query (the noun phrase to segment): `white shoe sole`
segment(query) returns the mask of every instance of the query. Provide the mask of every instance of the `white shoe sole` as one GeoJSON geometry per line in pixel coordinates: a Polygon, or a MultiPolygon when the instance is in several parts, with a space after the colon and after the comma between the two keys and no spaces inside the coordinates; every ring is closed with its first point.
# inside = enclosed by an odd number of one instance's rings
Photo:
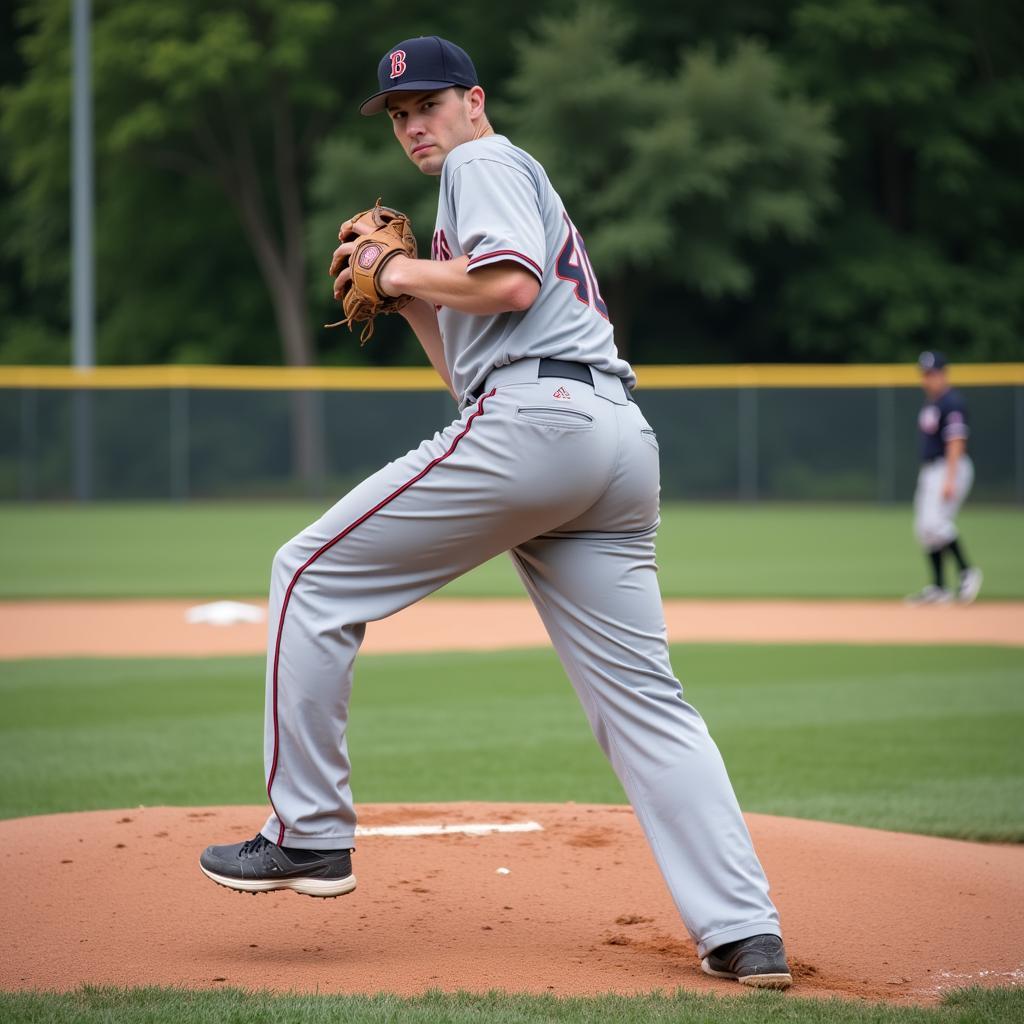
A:
{"type": "Polygon", "coordinates": [[[792,986],[792,976],[788,973],[780,973],[751,975],[741,978],[734,973],[718,971],[711,967],[707,958],[703,958],[701,965],[702,969],[707,975],[725,979],[734,980],[749,987],[779,990],[784,990],[792,986]]]}
{"type": "Polygon", "coordinates": [[[238,879],[220,875],[210,871],[200,864],[200,869],[206,876],[219,885],[241,892],[256,893],[284,890],[290,890],[309,896],[323,898],[331,898],[351,893],[356,887],[356,877],[352,875],[339,879],[294,878],[290,879],[270,880],[238,879]]]}

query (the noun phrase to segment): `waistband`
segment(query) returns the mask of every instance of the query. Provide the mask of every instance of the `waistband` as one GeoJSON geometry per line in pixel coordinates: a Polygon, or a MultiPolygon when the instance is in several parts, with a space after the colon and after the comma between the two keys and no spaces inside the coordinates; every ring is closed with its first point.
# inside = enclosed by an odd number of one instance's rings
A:
{"type": "MultiPolygon", "coordinates": [[[[920,459],[922,467],[931,466],[940,463],[944,463],[947,461],[946,456],[944,454],[920,459]]],[[[973,466],[973,462],[968,452],[964,452],[960,458],[959,463],[968,464],[973,466]]]]}
{"type": "Polygon", "coordinates": [[[475,392],[467,393],[462,403],[464,407],[477,401],[481,395],[492,388],[521,383],[527,383],[545,377],[554,377],[575,380],[593,387],[597,395],[619,405],[635,402],[635,398],[623,379],[619,376],[602,371],[589,364],[546,358],[527,358],[496,368],[489,373],[484,383],[475,392]]]}

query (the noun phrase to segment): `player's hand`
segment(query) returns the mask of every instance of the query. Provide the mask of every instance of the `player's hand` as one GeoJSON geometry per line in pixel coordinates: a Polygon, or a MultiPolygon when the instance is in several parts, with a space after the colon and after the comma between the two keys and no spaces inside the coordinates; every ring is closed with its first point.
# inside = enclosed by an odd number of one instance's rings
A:
{"type": "Polygon", "coordinates": [[[350,256],[355,246],[355,241],[349,241],[341,244],[334,250],[328,273],[332,277],[336,277],[350,256]]]}
{"type": "Polygon", "coordinates": [[[338,237],[339,244],[332,254],[327,273],[334,279],[333,295],[342,305],[344,318],[325,327],[348,326],[351,331],[353,323],[365,323],[359,342],[364,345],[372,335],[376,316],[399,312],[412,301],[412,296],[404,293],[396,278],[400,276],[394,267],[388,275],[389,285],[382,285],[380,279],[386,266],[399,258],[416,259],[417,246],[409,218],[399,210],[383,206],[379,197],[371,209],[353,215],[340,225],[338,237]]]}
{"type": "MultiPolygon", "coordinates": [[[[357,243],[349,242],[339,246],[335,251],[331,269],[335,280],[333,291],[334,299],[340,300],[349,286],[352,276],[351,269],[346,263],[357,243]],[[343,269],[336,269],[344,263],[343,269]]],[[[403,261],[408,263],[410,258],[397,254],[385,266],[377,279],[376,286],[381,293],[392,297],[396,297],[403,294],[403,289],[395,283],[396,265],[403,261]]]]}
{"type": "Polygon", "coordinates": [[[349,286],[352,276],[350,267],[346,263],[339,273],[336,267],[341,265],[351,253],[355,243],[348,243],[343,246],[339,246],[335,253],[335,259],[332,263],[331,273],[335,278],[333,289],[333,295],[336,300],[340,300],[349,286]],[[342,249],[348,250],[343,254],[342,249]]]}
{"type": "Polygon", "coordinates": [[[955,497],[955,482],[950,479],[946,479],[944,482],[941,494],[943,499],[947,501],[952,501],[955,497]]]}
{"type": "MultiPolygon", "coordinates": [[[[329,276],[334,277],[338,276],[343,264],[346,263],[359,239],[350,236],[370,234],[375,228],[375,224],[365,215],[357,220],[347,220],[340,225],[338,237],[342,243],[334,250],[329,270],[329,276]]],[[[338,290],[336,286],[335,291],[335,297],[338,298],[338,290]]]]}

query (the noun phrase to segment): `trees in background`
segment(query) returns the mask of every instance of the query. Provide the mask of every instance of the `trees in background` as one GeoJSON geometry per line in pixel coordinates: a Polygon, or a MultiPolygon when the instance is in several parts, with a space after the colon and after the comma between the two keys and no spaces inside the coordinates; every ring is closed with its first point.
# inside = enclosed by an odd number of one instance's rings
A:
{"type": "Polygon", "coordinates": [[[685,50],[666,68],[650,68],[623,57],[635,29],[613,7],[590,4],[569,18],[545,18],[536,37],[520,41],[518,70],[507,85],[507,101],[498,107],[498,117],[509,123],[511,135],[542,160],[586,237],[588,250],[602,277],[620,348],[628,348],[638,299],[651,300],[640,282],[652,283],[663,293],[663,311],[670,316],[682,289],[696,301],[747,300],[755,293],[759,263],[769,257],[773,244],[813,240],[824,212],[832,202],[831,176],[839,143],[829,127],[827,108],[798,94],[787,81],[780,61],[761,43],[743,39],[720,51],[708,44],[685,50]]]}
{"type": "Polygon", "coordinates": [[[989,0],[941,2],[930,0],[807,0],[793,8],[786,51],[791,69],[813,94],[827,97],[846,148],[836,183],[843,198],[812,256],[796,265],[784,286],[776,315],[779,327],[786,329],[795,354],[817,358],[903,358],[932,345],[975,359],[1020,359],[1024,354],[1024,196],[1020,169],[1024,151],[1024,78],[1020,56],[1024,42],[1024,19],[1017,4],[989,0]]]}
{"type": "MultiPolygon", "coordinates": [[[[340,31],[339,12],[327,0],[249,0],[212,5],[196,0],[157,5],[150,0],[120,0],[96,4],[92,35],[98,193],[98,261],[100,269],[101,352],[126,361],[141,347],[154,313],[174,325],[184,305],[225,308],[232,299],[246,307],[260,291],[269,304],[284,363],[311,366],[315,354],[306,294],[306,185],[313,150],[323,138],[339,97],[321,67],[333,57],[328,41],[340,31]],[[208,262],[212,233],[228,234],[229,245],[208,262]],[[167,266],[161,256],[165,246],[175,251],[177,266],[167,266]],[[254,275],[256,288],[246,288],[245,277],[254,275]]],[[[66,248],[66,222],[57,212],[67,207],[69,69],[67,4],[36,0],[23,10],[28,75],[20,88],[9,91],[4,99],[4,134],[10,150],[16,217],[29,280],[53,289],[67,271],[66,261],[50,262],[66,248]]],[[[210,338],[214,353],[223,341],[210,338]]]]}
{"type": "MultiPolygon", "coordinates": [[[[1024,351],[1024,261],[1019,244],[1024,206],[1018,156],[1024,136],[1023,28],[1011,4],[984,0],[818,0],[688,4],[522,0],[512,9],[394,1],[385,20],[377,9],[344,9],[332,0],[177,0],[95,0],[93,36],[97,142],[99,355],[104,362],[407,362],[419,355],[402,323],[388,323],[362,353],[347,331],[322,331],[320,323],[336,318],[325,270],[340,218],[381,195],[412,212],[422,244],[431,236],[437,184],[411,169],[381,118],[360,118],[355,108],[375,87],[376,60],[397,37],[436,32],[460,41],[473,55],[488,92],[495,127],[538,155],[568,203],[601,277],[619,336],[635,361],[902,359],[931,344],[961,358],[1014,359],[1024,351]]],[[[15,38],[0,45],[1,230],[0,361],[58,362],[68,360],[70,17],[66,0],[27,0],[18,7],[15,38]]]]}

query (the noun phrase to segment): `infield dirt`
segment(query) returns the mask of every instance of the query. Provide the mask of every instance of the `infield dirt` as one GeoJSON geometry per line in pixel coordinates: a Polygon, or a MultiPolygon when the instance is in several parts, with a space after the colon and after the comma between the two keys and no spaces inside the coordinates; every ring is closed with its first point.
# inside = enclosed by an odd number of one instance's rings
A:
{"type": "MultiPolygon", "coordinates": [[[[8,880],[0,895],[0,916],[8,925],[0,979],[3,989],[72,989],[84,984],[230,986],[286,991],[419,993],[428,989],[579,994],[684,989],[736,993],[735,983],[705,977],[630,808],[580,805],[361,805],[362,825],[537,821],[544,830],[530,833],[361,838],[354,861],[360,887],[353,895],[325,902],[285,892],[251,897],[218,888],[200,874],[196,860],[204,845],[250,838],[265,818],[264,808],[145,808],[0,820],[0,846],[8,880]]],[[[794,819],[746,816],[780,910],[795,978],[792,996],[848,996],[902,1003],[935,1003],[947,990],[967,985],[1021,985],[1024,974],[1024,847],[986,845],[794,819]]],[[[986,604],[963,608],[916,609],[866,602],[673,602],[665,604],[670,640],[681,641],[1022,644],[1024,604],[986,604]]],[[[0,603],[0,658],[87,655],[171,656],[258,653],[265,643],[267,625],[195,626],[184,621],[190,601],[0,603]]],[[[424,601],[368,631],[367,652],[534,646],[548,642],[535,614],[524,601],[424,601]]]]}
{"type": "MultiPolygon", "coordinates": [[[[1024,602],[990,602],[966,606],[908,607],[896,602],[836,601],[670,600],[665,602],[667,628],[671,642],[936,644],[983,644],[1019,646],[1024,644],[1024,602]]],[[[0,602],[0,659],[87,656],[210,656],[264,652],[267,638],[267,624],[250,622],[221,626],[187,623],[186,612],[198,602],[181,600],[0,602]]],[[[363,650],[367,653],[421,652],[443,650],[490,650],[549,645],[549,640],[535,611],[527,599],[466,600],[441,598],[419,602],[386,620],[369,624],[363,650]]]]}
{"type": "MultiPolygon", "coordinates": [[[[429,989],[483,991],[491,989],[561,994],[689,989],[727,994],[741,991],[735,983],[705,977],[630,808],[578,805],[446,804],[361,806],[362,825],[539,822],[543,832],[405,837],[375,836],[357,840],[357,892],[336,900],[319,900],[286,892],[252,896],[218,888],[200,873],[196,859],[206,843],[248,839],[264,820],[259,807],[153,808],[68,814],[0,821],[0,847],[8,883],[0,899],[7,928],[0,987],[70,990],[82,984],[236,986],[284,991],[414,994],[429,989]]],[[[846,996],[905,1003],[933,1003],[951,988],[969,984],[1019,985],[1024,979],[1024,848],[978,844],[751,814],[747,818],[782,916],[798,996],[846,996]]]]}

